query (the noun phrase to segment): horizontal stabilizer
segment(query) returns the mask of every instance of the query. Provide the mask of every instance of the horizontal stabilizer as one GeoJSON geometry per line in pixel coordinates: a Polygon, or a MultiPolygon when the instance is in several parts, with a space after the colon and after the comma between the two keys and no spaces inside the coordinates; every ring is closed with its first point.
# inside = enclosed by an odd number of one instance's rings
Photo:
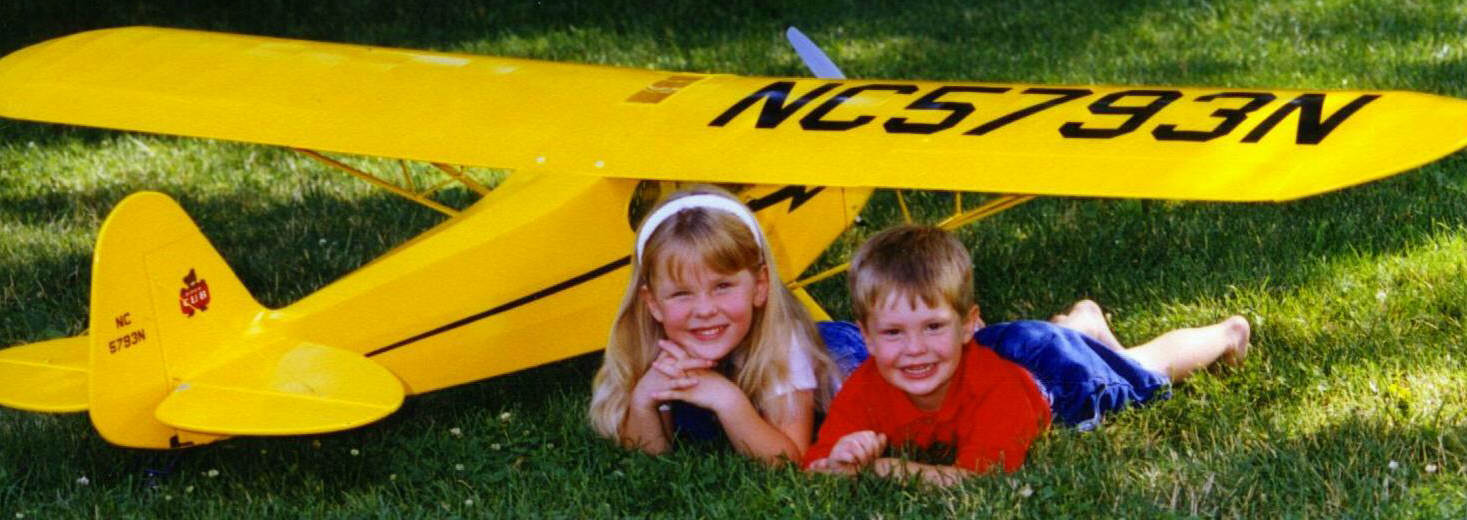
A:
{"type": "Polygon", "coordinates": [[[159,421],[178,429],[222,435],[288,435],[321,433],[354,428],[377,420],[396,410],[404,398],[403,385],[391,372],[359,354],[311,343],[284,342],[276,346],[264,347],[184,381],[157,407],[155,415],[159,421]]]}
{"type": "Polygon", "coordinates": [[[85,411],[88,407],[88,357],[89,339],[86,335],[28,344],[0,350],[0,405],[30,411],[59,413],[85,411]]]}

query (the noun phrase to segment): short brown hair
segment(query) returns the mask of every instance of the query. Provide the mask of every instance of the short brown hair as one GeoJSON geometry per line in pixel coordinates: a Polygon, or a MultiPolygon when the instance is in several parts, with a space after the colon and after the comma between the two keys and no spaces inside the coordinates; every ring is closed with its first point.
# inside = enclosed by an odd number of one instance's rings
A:
{"type": "Polygon", "coordinates": [[[948,303],[955,312],[965,313],[974,305],[974,294],[971,257],[965,247],[950,233],[934,226],[900,225],[879,232],[862,244],[853,257],[848,277],[854,318],[864,325],[872,310],[890,294],[903,294],[911,298],[919,298],[928,307],[936,307],[939,302],[948,303]]]}

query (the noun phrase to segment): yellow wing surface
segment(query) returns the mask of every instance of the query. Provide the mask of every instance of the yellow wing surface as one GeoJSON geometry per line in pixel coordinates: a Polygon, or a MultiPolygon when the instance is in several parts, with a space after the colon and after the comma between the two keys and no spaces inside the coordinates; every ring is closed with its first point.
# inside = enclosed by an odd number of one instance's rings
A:
{"type": "Polygon", "coordinates": [[[1467,144],[1467,101],[1414,92],[1040,85],[892,80],[827,80],[749,77],[617,68],[142,27],[90,31],[42,43],[0,59],[0,114],[6,117],[308,148],[336,152],[607,177],[747,183],[931,189],[1036,194],[1226,200],[1286,200],[1362,183],[1432,161],[1467,144]]]}
{"type": "Polygon", "coordinates": [[[88,372],[89,339],[85,335],[13,347],[0,350],[0,405],[38,412],[77,412],[88,408],[88,372]]]}

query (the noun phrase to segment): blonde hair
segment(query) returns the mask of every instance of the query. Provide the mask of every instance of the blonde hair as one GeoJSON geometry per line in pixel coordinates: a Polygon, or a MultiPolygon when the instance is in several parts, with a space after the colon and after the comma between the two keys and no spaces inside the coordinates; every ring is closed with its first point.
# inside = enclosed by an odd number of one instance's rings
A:
{"type": "MultiPolygon", "coordinates": [[[[654,276],[678,272],[676,263],[693,257],[720,274],[762,270],[767,274],[769,294],[764,305],[756,309],[748,333],[727,357],[731,371],[730,378],[765,416],[784,416],[795,405],[794,392],[775,393],[793,388],[789,364],[793,349],[801,349],[809,358],[817,379],[816,402],[821,409],[828,402],[838,376],[807,311],[779,279],[778,272],[761,231],[730,212],[690,206],[655,224],[655,230],[638,232],[646,236],[645,245],[633,254],[632,275],[611,330],[602,365],[593,381],[593,392],[588,414],[594,431],[606,437],[617,439],[629,408],[631,391],[659,354],[657,341],[666,337],[663,327],[652,316],[639,295],[640,288],[651,285],[654,276]]],[[[675,200],[692,195],[714,195],[741,204],[734,196],[714,186],[699,186],[675,193],[658,205],[659,209],[675,200]]],[[[650,223],[645,219],[639,229],[650,223]]]]}
{"type": "Polygon", "coordinates": [[[929,307],[935,307],[939,302],[946,303],[957,313],[966,313],[974,304],[974,289],[971,258],[965,247],[949,232],[935,227],[900,225],[877,233],[860,246],[852,259],[848,277],[853,317],[864,326],[872,310],[893,293],[920,300],[929,307]]]}

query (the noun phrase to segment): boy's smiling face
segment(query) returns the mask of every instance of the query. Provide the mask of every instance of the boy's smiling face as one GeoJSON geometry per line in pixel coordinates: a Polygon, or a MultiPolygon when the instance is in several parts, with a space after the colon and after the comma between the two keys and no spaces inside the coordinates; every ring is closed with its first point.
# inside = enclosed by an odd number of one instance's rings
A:
{"type": "Polygon", "coordinates": [[[960,363],[963,347],[980,323],[976,305],[965,313],[959,313],[946,302],[939,302],[935,307],[929,306],[918,297],[893,291],[884,297],[860,326],[879,373],[884,380],[906,393],[917,408],[927,411],[939,409],[960,363]]]}

